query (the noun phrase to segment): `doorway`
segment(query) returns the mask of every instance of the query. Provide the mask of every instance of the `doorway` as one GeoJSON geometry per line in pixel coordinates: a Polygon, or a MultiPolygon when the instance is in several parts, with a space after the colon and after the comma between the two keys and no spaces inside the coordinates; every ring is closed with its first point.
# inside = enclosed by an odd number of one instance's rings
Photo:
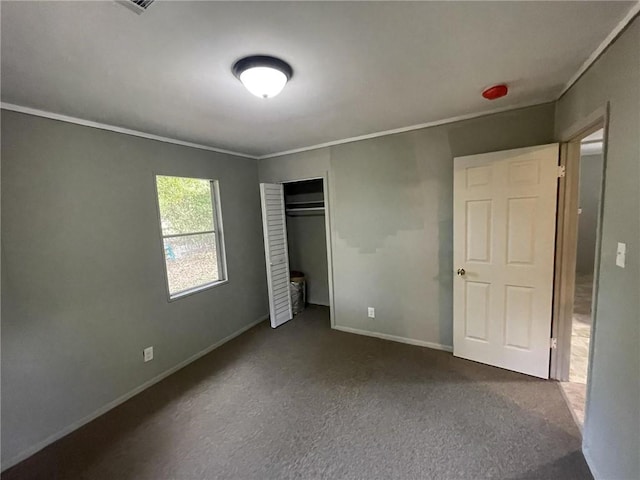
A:
{"type": "Polygon", "coordinates": [[[587,385],[588,379],[590,346],[593,328],[594,286],[596,275],[596,266],[599,222],[602,200],[602,188],[604,172],[604,129],[599,125],[595,130],[578,138],[580,143],[578,167],[574,173],[578,180],[575,192],[577,199],[576,237],[574,244],[575,249],[574,286],[571,309],[571,329],[570,342],[564,347],[569,349],[568,373],[560,384],[575,421],[582,428],[584,423],[587,385]]]}
{"type": "Polygon", "coordinates": [[[307,310],[316,310],[309,315],[313,317],[326,317],[328,326],[333,326],[331,245],[330,224],[326,177],[292,180],[272,184],[260,183],[268,286],[269,294],[271,324],[274,329],[307,310]]]}
{"type": "MultiPolygon", "coordinates": [[[[284,183],[285,208],[290,274],[292,283],[302,283],[302,302],[293,302],[294,315],[304,309],[307,304],[329,307],[328,259],[327,254],[324,190],[322,179],[314,179],[284,183]]],[[[297,293],[295,285],[291,285],[293,296],[297,293]]]]}

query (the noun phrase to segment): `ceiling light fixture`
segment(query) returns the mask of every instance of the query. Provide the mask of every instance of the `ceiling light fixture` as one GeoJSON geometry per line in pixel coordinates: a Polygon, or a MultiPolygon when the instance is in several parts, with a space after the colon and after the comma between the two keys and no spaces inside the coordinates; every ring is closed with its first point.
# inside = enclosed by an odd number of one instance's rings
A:
{"type": "Polygon", "coordinates": [[[242,58],[235,63],[232,69],[233,73],[253,95],[262,98],[270,98],[279,94],[293,74],[293,70],[289,64],[282,60],[271,56],[257,55],[242,58]]]}

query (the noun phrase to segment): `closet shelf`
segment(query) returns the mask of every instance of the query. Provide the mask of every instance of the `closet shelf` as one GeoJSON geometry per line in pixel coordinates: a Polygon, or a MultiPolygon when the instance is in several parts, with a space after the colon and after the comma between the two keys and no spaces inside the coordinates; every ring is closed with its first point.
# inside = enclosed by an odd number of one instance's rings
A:
{"type": "Polygon", "coordinates": [[[289,216],[316,215],[323,215],[325,210],[324,206],[324,202],[323,198],[318,200],[294,201],[286,201],[285,206],[286,214],[289,216]]]}
{"type": "Polygon", "coordinates": [[[324,200],[318,200],[314,201],[290,201],[286,202],[286,207],[301,208],[320,207],[324,207],[324,200]]]}
{"type": "Polygon", "coordinates": [[[286,214],[291,216],[312,215],[324,215],[325,209],[324,207],[297,207],[293,208],[286,208],[286,214]]]}

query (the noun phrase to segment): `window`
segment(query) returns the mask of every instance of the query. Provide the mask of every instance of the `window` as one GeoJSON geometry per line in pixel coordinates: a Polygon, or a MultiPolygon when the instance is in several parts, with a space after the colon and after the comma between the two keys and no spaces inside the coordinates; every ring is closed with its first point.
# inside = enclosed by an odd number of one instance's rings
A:
{"type": "Polygon", "coordinates": [[[218,186],[217,180],[165,176],[157,175],[156,183],[168,288],[170,299],[180,297],[226,281],[226,274],[218,186]]]}

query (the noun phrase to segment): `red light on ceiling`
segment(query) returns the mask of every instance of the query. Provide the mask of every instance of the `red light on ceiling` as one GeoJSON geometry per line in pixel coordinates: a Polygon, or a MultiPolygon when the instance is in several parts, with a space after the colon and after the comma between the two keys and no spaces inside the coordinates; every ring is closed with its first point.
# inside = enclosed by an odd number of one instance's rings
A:
{"type": "Polygon", "coordinates": [[[489,100],[494,100],[506,96],[508,92],[508,87],[504,83],[499,85],[491,86],[483,91],[482,94],[483,97],[489,100]]]}

